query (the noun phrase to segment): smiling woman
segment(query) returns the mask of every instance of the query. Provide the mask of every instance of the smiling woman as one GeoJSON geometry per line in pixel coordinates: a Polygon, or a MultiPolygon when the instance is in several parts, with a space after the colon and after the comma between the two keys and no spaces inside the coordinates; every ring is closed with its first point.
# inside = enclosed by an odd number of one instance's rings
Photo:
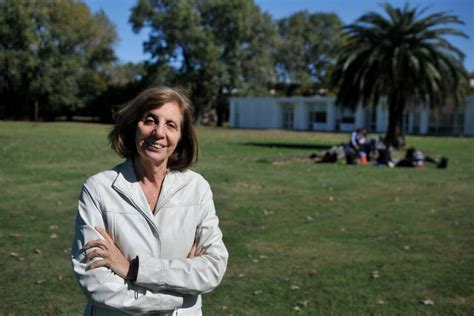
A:
{"type": "Polygon", "coordinates": [[[192,122],[191,104],[186,96],[178,90],[160,86],[144,91],[117,113],[117,121],[109,135],[112,148],[127,161],[110,170],[98,173],[87,180],[81,193],[71,257],[75,274],[88,300],[85,314],[110,315],[153,313],[168,315],[201,315],[201,294],[213,290],[221,282],[227,266],[228,253],[223,243],[209,184],[198,174],[187,168],[197,160],[197,143],[192,122]]]}

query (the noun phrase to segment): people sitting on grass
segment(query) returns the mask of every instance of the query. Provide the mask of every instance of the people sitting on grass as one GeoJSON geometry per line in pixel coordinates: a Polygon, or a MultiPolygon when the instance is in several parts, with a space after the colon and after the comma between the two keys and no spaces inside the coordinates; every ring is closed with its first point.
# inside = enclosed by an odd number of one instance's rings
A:
{"type": "Polygon", "coordinates": [[[392,158],[392,147],[388,146],[382,137],[378,136],[367,141],[366,137],[367,133],[366,128],[361,128],[351,134],[351,140],[349,144],[342,144],[332,147],[322,154],[312,154],[309,158],[315,163],[333,163],[344,160],[350,165],[363,164],[372,161],[375,166],[402,167],[424,168],[426,162],[433,163],[439,168],[447,168],[449,158],[445,157],[433,158],[424,154],[420,150],[413,147],[408,148],[403,159],[398,160],[392,158]]]}
{"type": "Polygon", "coordinates": [[[349,145],[346,149],[346,164],[355,164],[357,163],[356,159],[360,159],[359,160],[361,164],[365,164],[369,159],[368,155],[370,151],[370,145],[367,141],[367,130],[365,127],[361,127],[352,132],[350,138],[349,145]]]}

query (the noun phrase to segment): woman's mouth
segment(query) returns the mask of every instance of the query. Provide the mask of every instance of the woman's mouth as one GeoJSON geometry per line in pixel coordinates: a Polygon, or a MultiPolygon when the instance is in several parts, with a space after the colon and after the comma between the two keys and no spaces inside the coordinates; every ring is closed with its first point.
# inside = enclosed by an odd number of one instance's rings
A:
{"type": "Polygon", "coordinates": [[[148,140],[145,140],[145,142],[147,146],[157,150],[160,149],[164,149],[162,148],[167,147],[161,144],[152,142],[148,140]]]}

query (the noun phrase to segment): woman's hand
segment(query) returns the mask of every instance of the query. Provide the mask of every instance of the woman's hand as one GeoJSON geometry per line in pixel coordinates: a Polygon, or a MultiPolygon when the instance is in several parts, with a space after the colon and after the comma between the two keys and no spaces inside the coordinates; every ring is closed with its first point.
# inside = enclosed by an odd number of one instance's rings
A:
{"type": "Polygon", "coordinates": [[[208,247],[203,247],[201,251],[197,254],[196,253],[197,247],[200,241],[200,238],[198,237],[197,236],[192,247],[189,253],[188,254],[187,258],[191,258],[199,256],[199,257],[204,255],[208,247]]]}
{"type": "Polygon", "coordinates": [[[84,246],[84,249],[90,249],[95,247],[99,248],[89,253],[86,257],[86,262],[90,262],[94,258],[98,257],[102,259],[96,261],[88,265],[87,269],[94,269],[100,267],[106,267],[108,268],[121,277],[125,279],[130,267],[130,263],[118,247],[114,241],[105,229],[97,226],[94,227],[100,234],[104,239],[104,240],[99,239],[90,241],[84,246]]]}

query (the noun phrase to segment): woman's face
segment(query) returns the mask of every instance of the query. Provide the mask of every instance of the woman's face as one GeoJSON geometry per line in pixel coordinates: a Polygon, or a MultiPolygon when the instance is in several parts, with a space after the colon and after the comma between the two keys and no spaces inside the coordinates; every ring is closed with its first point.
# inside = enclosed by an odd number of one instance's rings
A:
{"type": "Polygon", "coordinates": [[[136,133],[135,142],[139,158],[147,160],[157,164],[167,163],[168,158],[175,150],[181,137],[181,126],[183,118],[179,106],[174,102],[164,103],[161,107],[156,108],[145,113],[143,117],[138,123],[136,133]]]}

